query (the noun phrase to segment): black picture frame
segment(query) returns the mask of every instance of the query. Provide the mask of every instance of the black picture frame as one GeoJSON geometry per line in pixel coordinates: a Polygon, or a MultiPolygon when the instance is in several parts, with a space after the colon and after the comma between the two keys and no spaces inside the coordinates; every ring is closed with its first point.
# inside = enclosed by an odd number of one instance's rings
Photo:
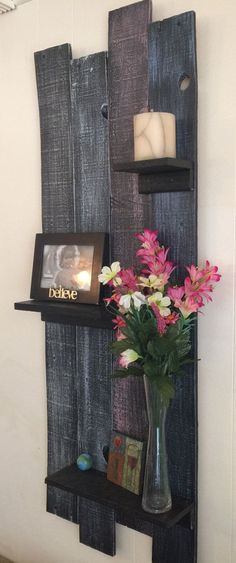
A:
{"type": "Polygon", "coordinates": [[[35,300],[75,303],[100,304],[101,286],[98,277],[104,262],[107,258],[107,237],[106,233],[58,233],[36,234],[33,264],[30,297],[35,300]]]}

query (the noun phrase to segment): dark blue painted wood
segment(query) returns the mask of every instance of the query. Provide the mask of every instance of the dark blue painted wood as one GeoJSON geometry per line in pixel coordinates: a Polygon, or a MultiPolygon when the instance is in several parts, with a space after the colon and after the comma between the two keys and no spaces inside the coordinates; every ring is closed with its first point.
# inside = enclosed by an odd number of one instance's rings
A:
{"type": "MultiPolygon", "coordinates": [[[[70,73],[71,47],[66,44],[61,46],[50,48],[35,54],[35,59],[40,119],[42,175],[42,223],[44,232],[69,232],[74,230],[74,205],[71,118],[70,73]]],[[[54,323],[46,323],[46,364],[47,386],[48,422],[48,474],[75,460],[77,456],[77,432],[76,375],[75,364],[76,360],[75,351],[76,344],[75,335],[75,328],[54,323]]],[[[76,499],[49,486],[48,491],[47,507],[48,511],[70,520],[77,521],[76,499]]]]}
{"type": "Polygon", "coordinates": [[[162,528],[154,526],[153,529],[153,538],[152,561],[154,563],[173,563],[173,561],[191,563],[193,557],[194,543],[194,532],[178,525],[173,528],[166,530],[162,528]]]}
{"type": "MultiPolygon", "coordinates": [[[[134,234],[149,224],[150,212],[150,197],[138,195],[138,181],[136,175],[114,172],[112,163],[133,159],[133,115],[148,106],[148,25],[151,15],[151,4],[148,0],[115,10],[109,14],[109,115],[111,168],[111,221],[112,243],[112,260],[119,260],[124,268],[130,266],[133,262],[137,245],[134,234]]],[[[116,430],[141,439],[146,436],[147,426],[144,395],[143,382],[132,378],[121,380],[116,380],[114,384],[113,403],[113,425],[116,430]]]]}
{"type": "MultiPolygon", "coordinates": [[[[110,194],[108,140],[108,122],[104,117],[101,109],[107,102],[107,54],[103,52],[73,61],[72,66],[72,104],[74,155],[75,217],[76,230],[84,232],[89,231],[101,231],[109,233],[110,228],[110,194]]],[[[96,328],[76,327],[76,369],[78,380],[78,445],[79,453],[88,452],[93,456],[94,468],[106,471],[106,465],[103,455],[103,446],[110,443],[111,421],[111,383],[112,361],[109,347],[112,338],[111,331],[96,328]]],[[[80,541],[85,544],[110,555],[115,555],[115,518],[113,509],[105,508],[98,504],[80,498],[80,541]]]]}
{"type": "MultiPolygon", "coordinates": [[[[191,160],[193,164],[195,190],[191,192],[152,195],[153,220],[160,231],[159,239],[164,245],[171,247],[169,258],[181,266],[176,271],[176,278],[180,281],[187,274],[182,266],[197,262],[197,192],[196,188],[197,176],[197,82],[195,15],[192,11],[158,22],[152,23],[149,28],[149,106],[156,111],[167,111],[176,114],[177,142],[177,158],[191,160]],[[191,79],[189,88],[183,91],[180,88],[181,78],[188,75],[191,79]]],[[[189,371],[189,375],[176,381],[176,395],[169,410],[168,419],[168,441],[169,471],[172,493],[196,501],[197,457],[197,372],[195,364],[189,371]]],[[[171,562],[171,551],[176,550],[175,559],[176,563],[192,563],[196,557],[196,535],[192,538],[192,532],[183,532],[176,528],[171,537],[159,537],[157,528],[153,549],[156,554],[156,561],[166,563],[171,562]],[[191,540],[186,537],[191,533],[191,540]]],[[[197,358],[196,335],[194,335],[193,357],[197,358]]]]}

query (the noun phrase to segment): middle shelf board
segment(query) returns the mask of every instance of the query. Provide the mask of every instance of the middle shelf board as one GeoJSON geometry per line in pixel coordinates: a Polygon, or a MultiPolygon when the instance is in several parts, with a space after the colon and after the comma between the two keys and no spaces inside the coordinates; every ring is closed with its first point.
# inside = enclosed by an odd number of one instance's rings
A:
{"type": "Polygon", "coordinates": [[[181,522],[184,517],[192,513],[194,505],[188,500],[178,497],[172,499],[173,505],[171,510],[165,513],[159,514],[151,514],[143,510],[141,506],[141,496],[136,495],[121,487],[114,484],[106,478],[106,474],[97,470],[93,469],[84,472],[79,470],[74,463],[53,474],[46,477],[45,483],[74,494],[101,504],[113,509],[118,512],[124,513],[134,518],[166,528],[170,528],[181,522]]]}
{"type": "Polygon", "coordinates": [[[15,309],[32,312],[40,312],[42,321],[70,324],[75,324],[79,326],[83,326],[95,328],[101,328],[110,329],[114,328],[112,321],[113,316],[107,310],[103,304],[98,305],[65,303],[61,302],[40,301],[32,300],[27,300],[29,301],[18,302],[14,304],[15,309]]]}
{"type": "Polygon", "coordinates": [[[188,191],[193,189],[193,163],[188,160],[179,159],[166,157],[166,158],[137,161],[123,162],[113,162],[113,170],[118,172],[135,173],[139,175],[139,193],[158,193],[181,191],[188,191]]]}

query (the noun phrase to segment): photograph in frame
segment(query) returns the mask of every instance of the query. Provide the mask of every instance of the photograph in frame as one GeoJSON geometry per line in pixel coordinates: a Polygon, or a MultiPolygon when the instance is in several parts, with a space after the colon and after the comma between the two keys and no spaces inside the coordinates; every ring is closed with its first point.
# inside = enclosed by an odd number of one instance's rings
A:
{"type": "Polygon", "coordinates": [[[31,288],[31,298],[38,300],[62,301],[99,304],[100,286],[98,279],[98,275],[102,267],[104,258],[106,236],[105,233],[72,233],[68,234],[55,233],[51,234],[37,234],[36,237],[31,288]]]}

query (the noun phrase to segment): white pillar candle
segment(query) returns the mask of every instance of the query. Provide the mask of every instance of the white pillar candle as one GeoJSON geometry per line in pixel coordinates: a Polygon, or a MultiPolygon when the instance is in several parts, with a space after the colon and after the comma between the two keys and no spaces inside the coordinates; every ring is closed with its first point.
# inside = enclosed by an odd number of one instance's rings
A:
{"type": "Polygon", "coordinates": [[[175,115],[167,112],[144,112],[146,113],[141,113],[134,116],[134,160],[136,161],[140,160],[155,159],[169,157],[176,158],[176,132],[175,115]]]}

